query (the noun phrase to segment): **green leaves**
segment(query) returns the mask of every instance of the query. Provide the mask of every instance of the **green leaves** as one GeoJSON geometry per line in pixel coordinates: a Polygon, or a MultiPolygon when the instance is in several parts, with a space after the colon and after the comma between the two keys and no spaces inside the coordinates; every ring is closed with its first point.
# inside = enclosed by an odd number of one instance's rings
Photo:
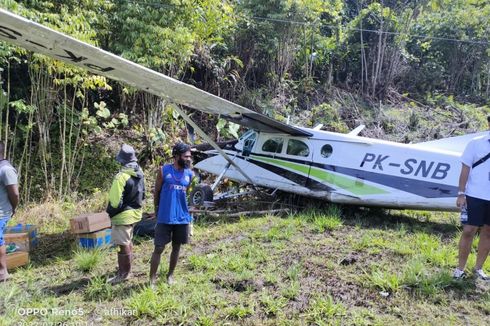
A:
{"type": "Polygon", "coordinates": [[[109,29],[114,32],[109,35],[109,48],[127,58],[153,69],[164,72],[172,76],[180,76],[188,66],[193,55],[196,45],[216,43],[221,43],[236,23],[233,7],[228,1],[214,0],[207,0],[196,2],[192,0],[182,0],[177,2],[163,3],[156,3],[152,1],[124,2],[120,3],[116,6],[111,7],[109,29]]]}
{"type": "MultiPolygon", "coordinates": [[[[35,107],[31,105],[26,104],[24,100],[23,99],[19,99],[21,100],[13,101],[8,103],[10,107],[14,108],[15,111],[19,113],[27,113],[25,114],[31,113],[35,111],[35,107]]],[[[1,99],[0,102],[0,109],[2,106],[1,99]]],[[[2,97],[0,94],[0,98],[2,97]]]]}
{"type": "Polygon", "coordinates": [[[129,122],[128,117],[126,114],[122,113],[121,113],[118,115],[120,124],[125,127],[126,126],[127,126],[129,122]]]}
{"type": "Polygon", "coordinates": [[[102,101],[98,103],[94,103],[94,106],[97,110],[95,115],[99,117],[103,121],[102,126],[107,129],[114,129],[120,127],[126,127],[129,122],[128,117],[125,113],[120,113],[115,117],[111,117],[111,112],[107,107],[105,102],[102,101]]]}
{"type": "Polygon", "coordinates": [[[111,114],[109,110],[106,106],[105,102],[101,101],[100,103],[94,103],[94,106],[97,110],[96,115],[105,119],[109,118],[111,114]]]}
{"type": "Polygon", "coordinates": [[[220,118],[217,123],[216,128],[219,134],[224,138],[230,138],[230,136],[234,137],[234,138],[238,139],[239,137],[238,133],[240,128],[240,125],[228,121],[220,118]]]}

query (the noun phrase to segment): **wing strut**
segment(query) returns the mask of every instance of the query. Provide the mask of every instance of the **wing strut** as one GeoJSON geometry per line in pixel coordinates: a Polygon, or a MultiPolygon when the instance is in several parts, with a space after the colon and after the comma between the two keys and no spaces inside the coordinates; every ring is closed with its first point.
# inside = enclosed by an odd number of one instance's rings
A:
{"type": "Polygon", "coordinates": [[[255,185],[251,178],[224,152],[198,125],[177,105],[173,105],[174,109],[179,113],[186,122],[193,127],[196,132],[207,142],[215,149],[232,165],[245,177],[250,184],[255,185]]]}

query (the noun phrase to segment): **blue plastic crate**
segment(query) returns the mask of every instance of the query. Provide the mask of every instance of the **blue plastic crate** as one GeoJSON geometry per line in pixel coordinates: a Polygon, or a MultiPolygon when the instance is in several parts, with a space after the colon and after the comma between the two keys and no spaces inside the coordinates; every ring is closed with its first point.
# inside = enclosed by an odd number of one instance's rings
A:
{"type": "Polygon", "coordinates": [[[9,234],[16,233],[28,233],[28,234],[30,241],[30,247],[31,249],[37,246],[38,242],[37,231],[37,226],[32,224],[22,224],[20,223],[14,226],[10,226],[6,227],[4,233],[6,234],[11,233],[9,234]]]}
{"type": "Polygon", "coordinates": [[[83,233],[77,235],[77,239],[78,245],[84,248],[96,248],[103,247],[111,245],[111,228],[91,233],[83,233]]]}

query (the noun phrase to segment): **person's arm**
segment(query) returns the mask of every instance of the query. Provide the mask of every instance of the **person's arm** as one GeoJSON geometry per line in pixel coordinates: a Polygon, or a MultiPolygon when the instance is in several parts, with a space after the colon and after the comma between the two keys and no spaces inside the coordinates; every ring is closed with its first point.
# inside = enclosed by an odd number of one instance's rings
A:
{"type": "Polygon", "coordinates": [[[19,194],[18,185],[16,184],[12,184],[6,186],[8,197],[12,207],[12,215],[16,214],[15,213],[15,211],[19,203],[19,194]]]}
{"type": "Polygon", "coordinates": [[[109,202],[106,211],[110,217],[113,217],[120,213],[123,205],[123,195],[124,189],[127,179],[122,176],[121,174],[117,174],[114,179],[109,192],[109,202]]]}
{"type": "Polygon", "coordinates": [[[5,185],[9,201],[12,207],[12,215],[14,215],[16,209],[19,203],[18,177],[15,169],[11,168],[4,168],[0,177],[4,185],[5,185]]]}
{"type": "Polygon", "coordinates": [[[456,202],[457,207],[462,208],[466,203],[466,195],[465,197],[466,186],[471,168],[471,167],[477,158],[475,158],[475,141],[470,141],[466,146],[461,156],[461,161],[462,165],[459,179],[458,194],[456,202]]]}
{"type": "Polygon", "coordinates": [[[154,191],[154,206],[155,218],[157,218],[158,214],[158,209],[160,201],[160,195],[163,182],[162,168],[159,168],[158,170],[157,177],[155,182],[154,191]]]}
{"type": "Polygon", "coordinates": [[[467,183],[470,170],[470,167],[463,163],[462,162],[462,166],[459,179],[458,195],[457,199],[456,204],[459,208],[463,207],[466,203],[466,198],[465,194],[466,184],[467,183]]]}

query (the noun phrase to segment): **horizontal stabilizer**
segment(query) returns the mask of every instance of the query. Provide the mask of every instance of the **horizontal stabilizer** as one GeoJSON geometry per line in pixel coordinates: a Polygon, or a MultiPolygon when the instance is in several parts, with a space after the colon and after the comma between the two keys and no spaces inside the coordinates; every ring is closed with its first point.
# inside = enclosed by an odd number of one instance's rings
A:
{"type": "Polygon", "coordinates": [[[452,137],[446,138],[430,141],[414,144],[412,145],[415,146],[420,147],[428,149],[436,149],[461,153],[463,152],[466,146],[473,138],[484,135],[488,133],[488,130],[483,132],[474,133],[461,136],[452,137]]]}

